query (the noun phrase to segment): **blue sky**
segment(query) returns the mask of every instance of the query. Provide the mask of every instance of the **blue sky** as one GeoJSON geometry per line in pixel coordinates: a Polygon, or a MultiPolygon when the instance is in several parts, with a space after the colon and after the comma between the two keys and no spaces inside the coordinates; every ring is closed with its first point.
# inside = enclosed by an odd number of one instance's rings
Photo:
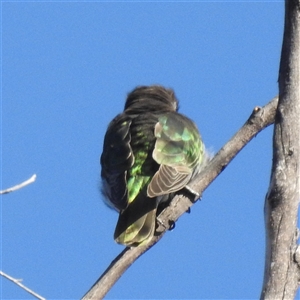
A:
{"type": "MultiPolygon", "coordinates": [[[[2,188],[7,188],[37,174],[36,183],[1,198],[1,269],[15,278],[22,278],[25,284],[48,299],[78,299],[84,294],[123,248],[114,242],[113,237],[117,214],[104,205],[99,190],[99,158],[106,128],[110,120],[123,109],[126,94],[136,86],[158,83],[173,88],[180,102],[180,111],[195,121],[208,148],[216,152],[244,123],[256,105],[265,105],[277,92],[277,82],[283,27],[283,1],[239,2],[78,2],[2,2],[2,188]]],[[[160,242],[131,266],[107,295],[107,299],[169,299],[173,298],[222,299],[254,299],[259,297],[262,284],[264,261],[264,226],[263,211],[264,197],[268,188],[272,155],[272,126],[257,136],[234,160],[204,193],[202,201],[193,206],[191,213],[180,218],[172,232],[168,232],[160,242]]],[[[1,279],[2,299],[30,299],[29,295],[5,279],[1,279]]]]}

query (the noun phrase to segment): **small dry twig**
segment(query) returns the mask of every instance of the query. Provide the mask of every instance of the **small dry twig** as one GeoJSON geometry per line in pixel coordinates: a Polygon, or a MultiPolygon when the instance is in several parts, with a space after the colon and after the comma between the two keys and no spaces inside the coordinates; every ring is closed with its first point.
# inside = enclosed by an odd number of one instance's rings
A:
{"type": "Polygon", "coordinates": [[[14,283],[19,286],[27,292],[38,299],[42,300],[46,300],[46,298],[44,298],[27,287],[20,282],[21,281],[20,279],[16,279],[8,275],[2,271],[0,271],[0,275],[6,278],[14,283]]]}
{"type": "Polygon", "coordinates": [[[3,190],[0,191],[0,195],[9,193],[15,191],[24,187],[34,182],[35,182],[37,175],[35,174],[30,177],[30,178],[25,181],[10,188],[3,190]]]}

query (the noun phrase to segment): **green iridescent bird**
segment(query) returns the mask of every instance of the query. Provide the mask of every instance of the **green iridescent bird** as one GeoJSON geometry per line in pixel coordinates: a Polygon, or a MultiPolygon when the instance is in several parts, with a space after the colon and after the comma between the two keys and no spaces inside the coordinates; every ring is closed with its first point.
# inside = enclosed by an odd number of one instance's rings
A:
{"type": "Polygon", "coordinates": [[[196,125],[189,119],[183,115],[178,113],[178,102],[173,91],[157,85],[137,87],[128,95],[123,113],[116,116],[109,125],[104,139],[103,152],[101,156],[101,164],[102,190],[108,204],[119,212],[119,216],[114,235],[115,242],[128,246],[136,246],[147,243],[154,235],[156,223],[156,214],[159,204],[170,199],[172,193],[185,188],[194,176],[198,174],[207,160],[203,143],[196,125]]]}

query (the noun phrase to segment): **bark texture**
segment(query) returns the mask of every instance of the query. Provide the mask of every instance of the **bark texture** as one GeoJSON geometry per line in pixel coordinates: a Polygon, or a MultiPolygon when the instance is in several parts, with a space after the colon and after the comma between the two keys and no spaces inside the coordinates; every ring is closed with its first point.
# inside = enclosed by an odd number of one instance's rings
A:
{"type": "Polygon", "coordinates": [[[265,205],[266,243],[266,255],[264,281],[261,297],[261,299],[294,299],[299,283],[299,266],[297,262],[297,241],[298,237],[297,222],[298,210],[300,195],[300,184],[299,180],[300,164],[300,65],[300,0],[286,0],[285,5],[285,17],[284,34],[279,74],[279,101],[275,119],[273,142],[273,161],[271,177],[269,189],[266,196],[265,205]]]}

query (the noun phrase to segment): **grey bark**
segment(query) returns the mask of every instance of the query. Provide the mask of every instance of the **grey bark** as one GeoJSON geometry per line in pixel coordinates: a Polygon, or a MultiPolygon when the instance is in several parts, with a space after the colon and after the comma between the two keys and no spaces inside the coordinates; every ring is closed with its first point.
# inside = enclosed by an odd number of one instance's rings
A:
{"type": "Polygon", "coordinates": [[[298,238],[297,223],[298,209],[300,197],[300,184],[299,180],[300,164],[300,78],[299,74],[300,70],[300,4],[299,0],[286,0],[285,5],[285,20],[283,41],[279,74],[279,101],[275,119],[273,142],[273,160],[269,190],[266,196],[265,204],[266,250],[265,268],[263,290],[262,288],[261,299],[294,299],[299,285],[300,271],[298,261],[297,240],[298,238]]]}

